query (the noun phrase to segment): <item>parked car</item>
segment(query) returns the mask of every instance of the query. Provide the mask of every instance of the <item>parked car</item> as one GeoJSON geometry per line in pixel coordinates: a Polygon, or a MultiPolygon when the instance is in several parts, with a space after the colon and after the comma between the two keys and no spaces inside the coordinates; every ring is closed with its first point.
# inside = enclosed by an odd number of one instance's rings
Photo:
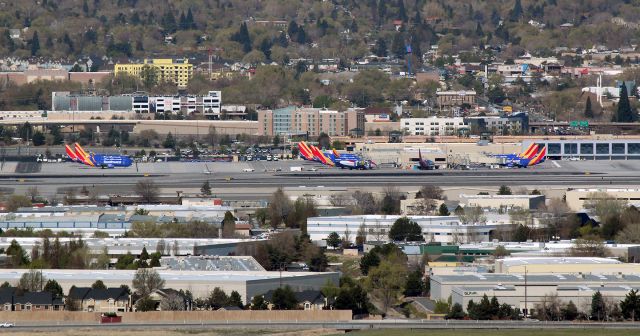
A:
{"type": "Polygon", "coordinates": [[[5,323],[0,323],[0,328],[10,328],[15,326],[15,324],[7,322],[3,322],[5,323]]]}

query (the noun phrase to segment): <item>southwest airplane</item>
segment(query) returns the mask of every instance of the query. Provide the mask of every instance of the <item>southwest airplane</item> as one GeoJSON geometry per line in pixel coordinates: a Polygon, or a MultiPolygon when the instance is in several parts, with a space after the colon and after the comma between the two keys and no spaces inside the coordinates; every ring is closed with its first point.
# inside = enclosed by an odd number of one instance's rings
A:
{"type": "Polygon", "coordinates": [[[538,152],[539,147],[540,146],[534,143],[531,143],[524,152],[523,152],[519,154],[499,154],[491,155],[492,157],[503,158],[507,159],[512,160],[531,157],[533,155],[538,152]]]}
{"type": "MultiPolygon", "coordinates": [[[[542,146],[542,149],[531,154],[527,157],[508,159],[501,165],[509,167],[525,168],[536,165],[545,161],[546,160],[547,148],[542,146]]],[[[540,147],[537,144],[536,147],[540,147]]]]}
{"type": "Polygon", "coordinates": [[[415,164],[414,169],[423,170],[432,170],[436,169],[436,167],[433,161],[426,159],[428,160],[425,160],[422,158],[420,148],[419,150],[419,158],[418,165],[416,165],[415,164]]]}
{"type": "Polygon", "coordinates": [[[127,167],[131,166],[133,161],[130,157],[121,155],[111,155],[95,154],[91,153],[87,154],[81,146],[75,142],[73,150],[69,145],[65,145],[65,152],[72,161],[81,163],[88,166],[106,168],[127,167]]]}
{"type": "Polygon", "coordinates": [[[335,149],[325,154],[314,145],[310,145],[304,142],[299,142],[298,145],[300,156],[305,160],[319,162],[325,165],[333,166],[341,168],[356,169],[370,169],[376,164],[368,160],[363,160],[358,156],[354,154],[339,154],[335,149]]]}

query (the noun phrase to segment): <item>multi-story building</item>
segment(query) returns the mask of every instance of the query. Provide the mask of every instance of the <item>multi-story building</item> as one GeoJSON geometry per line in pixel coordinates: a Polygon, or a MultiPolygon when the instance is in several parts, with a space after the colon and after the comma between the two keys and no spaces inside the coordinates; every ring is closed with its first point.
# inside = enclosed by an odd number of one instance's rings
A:
{"type": "Polygon", "coordinates": [[[469,132],[469,126],[465,124],[464,119],[460,117],[448,118],[431,117],[429,118],[403,118],[400,123],[405,132],[411,135],[420,135],[433,136],[446,135],[448,136],[465,134],[469,132]]]}
{"type": "MultiPolygon", "coordinates": [[[[327,238],[332,232],[336,232],[342,237],[354,242],[358,231],[364,229],[367,241],[387,241],[389,232],[394,222],[402,216],[375,215],[356,216],[311,217],[307,219],[307,231],[312,241],[321,241],[327,238]]],[[[489,240],[490,233],[497,227],[493,225],[486,225],[462,224],[457,216],[408,216],[410,220],[415,221],[422,229],[422,233],[426,241],[446,243],[480,242],[489,240]]]]}
{"type": "Polygon", "coordinates": [[[314,108],[299,108],[291,106],[285,108],[270,110],[262,110],[258,111],[259,134],[267,136],[303,134],[313,137],[325,133],[331,136],[346,136],[352,133],[361,134],[364,129],[364,111],[357,109],[350,109],[346,111],[339,111],[314,108]]]}
{"type": "Polygon", "coordinates": [[[122,73],[126,73],[136,77],[141,78],[142,72],[145,67],[152,67],[156,69],[158,82],[170,82],[174,83],[179,87],[186,87],[193,74],[193,65],[188,62],[186,58],[182,60],[164,59],[158,59],[146,60],[142,63],[116,64],[114,68],[114,73],[117,75],[122,73]]]}
{"type": "Polygon", "coordinates": [[[469,106],[475,105],[476,101],[476,94],[475,90],[470,90],[466,91],[437,91],[436,94],[437,105],[441,108],[448,108],[456,106],[460,106],[464,104],[471,105],[469,106]]]}
{"type": "Polygon", "coordinates": [[[114,96],[99,96],[77,95],[66,92],[52,92],[52,112],[65,112],[69,111],[86,112],[119,111],[126,112],[133,112],[142,114],[155,113],[169,113],[176,114],[181,112],[185,115],[198,112],[206,116],[217,118],[221,118],[221,91],[209,91],[207,95],[201,96],[150,96],[141,94],[114,96]]]}

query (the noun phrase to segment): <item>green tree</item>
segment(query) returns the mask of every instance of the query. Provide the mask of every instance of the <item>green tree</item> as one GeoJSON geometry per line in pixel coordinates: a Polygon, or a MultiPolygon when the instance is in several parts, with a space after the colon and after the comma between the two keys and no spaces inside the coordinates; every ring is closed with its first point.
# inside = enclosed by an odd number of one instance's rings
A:
{"type": "Polygon", "coordinates": [[[386,43],[384,39],[380,37],[376,41],[375,45],[373,48],[373,53],[377,56],[381,57],[385,57],[388,55],[387,51],[387,47],[386,43]]]}
{"type": "Polygon", "coordinates": [[[234,236],[235,234],[235,225],[236,219],[230,211],[226,211],[225,214],[222,224],[222,233],[224,238],[230,238],[234,236]]]}
{"type": "Polygon", "coordinates": [[[334,248],[337,248],[341,243],[341,239],[337,232],[331,232],[328,236],[326,240],[328,246],[330,246],[334,248]]]}
{"type": "Polygon", "coordinates": [[[571,321],[575,320],[579,315],[578,309],[576,305],[570,300],[568,304],[564,307],[561,310],[562,317],[564,320],[571,321]]]}
{"type": "Polygon", "coordinates": [[[235,306],[241,308],[243,308],[244,305],[243,304],[241,296],[236,290],[232,291],[229,297],[228,304],[226,305],[231,306],[235,306]]]}
{"type": "Polygon", "coordinates": [[[401,261],[396,257],[392,257],[381,261],[379,265],[369,270],[367,279],[366,280],[367,287],[374,296],[381,300],[383,309],[385,313],[393,302],[404,292],[404,288],[407,271],[405,263],[401,261]]]}
{"type": "Polygon", "coordinates": [[[101,280],[96,280],[91,286],[92,289],[95,289],[106,290],[107,288],[103,281],[101,280]]]}
{"type": "Polygon", "coordinates": [[[600,321],[604,320],[606,316],[606,304],[602,295],[599,291],[595,292],[592,297],[591,308],[591,319],[595,320],[600,321]]]}
{"type": "Polygon", "coordinates": [[[634,122],[636,119],[636,112],[630,104],[628,94],[627,87],[623,81],[620,91],[620,96],[616,112],[613,119],[614,122],[634,122]]]}
{"type": "Polygon", "coordinates": [[[511,188],[505,185],[501,185],[498,191],[498,195],[512,195],[512,193],[511,188]]]}
{"type": "Polygon", "coordinates": [[[208,180],[204,182],[200,190],[203,195],[205,195],[209,196],[212,194],[212,190],[209,182],[208,180]]]}
{"type": "Polygon", "coordinates": [[[466,315],[463,310],[462,304],[458,303],[454,303],[446,317],[448,319],[463,319],[466,315]]]}
{"type": "Polygon", "coordinates": [[[35,31],[30,42],[31,50],[31,56],[36,56],[38,53],[40,49],[40,43],[38,33],[39,32],[35,31]]]}
{"type": "Polygon", "coordinates": [[[158,69],[155,67],[148,64],[144,65],[140,71],[140,77],[145,88],[150,89],[154,88],[158,83],[158,69]]]}
{"type": "Polygon", "coordinates": [[[229,298],[223,290],[216,286],[208,298],[208,302],[211,307],[215,310],[219,309],[219,308],[227,306],[229,302],[229,298]]]}
{"type": "Polygon", "coordinates": [[[394,241],[423,241],[424,239],[421,227],[415,222],[406,217],[401,217],[395,221],[388,233],[390,239],[394,241]]]}
{"type": "Polygon", "coordinates": [[[624,317],[633,321],[640,320],[640,296],[638,296],[638,290],[632,290],[626,295],[624,300],[620,302],[620,308],[624,317]]]}
{"type": "Polygon", "coordinates": [[[144,245],[140,255],[140,260],[148,260],[149,258],[149,254],[145,246],[144,245]]]}
{"type": "Polygon", "coordinates": [[[425,286],[424,287],[423,274],[420,268],[418,268],[408,274],[405,284],[404,293],[405,296],[420,296],[423,294],[425,286]]]}
{"type": "Polygon", "coordinates": [[[40,131],[35,131],[31,139],[34,146],[41,146],[45,144],[46,140],[45,135],[40,131]]]}
{"type": "Polygon", "coordinates": [[[590,119],[594,117],[594,115],[592,107],[592,103],[590,97],[591,96],[588,96],[586,101],[584,114],[585,118],[589,118],[590,119]]]}
{"type": "Polygon", "coordinates": [[[137,300],[135,305],[136,311],[146,312],[147,311],[153,311],[156,309],[156,305],[155,301],[151,299],[148,295],[141,297],[138,301],[137,300]]]}
{"type": "Polygon", "coordinates": [[[19,243],[14,239],[10,242],[10,246],[6,249],[5,253],[9,258],[9,262],[12,267],[17,268],[28,264],[29,260],[25,251],[19,243]]]}
{"type": "Polygon", "coordinates": [[[442,203],[439,207],[438,211],[438,215],[441,216],[449,216],[450,214],[449,210],[445,203],[442,203]]]}
{"type": "Polygon", "coordinates": [[[166,137],[163,143],[163,146],[164,148],[168,148],[175,149],[176,143],[176,142],[171,132],[169,132],[166,137]]]}
{"type": "Polygon", "coordinates": [[[521,3],[521,0],[515,0],[514,6],[511,12],[510,13],[510,20],[515,22],[519,20],[522,15],[523,11],[521,3]]]}
{"type": "Polygon", "coordinates": [[[264,301],[264,296],[260,295],[257,295],[252,298],[251,305],[251,310],[267,310],[268,306],[265,300],[264,301]]]}
{"type": "Polygon", "coordinates": [[[360,261],[360,269],[362,273],[362,274],[367,275],[370,269],[379,265],[381,260],[377,252],[375,251],[371,251],[364,254],[360,261]]]}
{"type": "Polygon", "coordinates": [[[62,298],[63,294],[63,290],[59,283],[55,280],[51,279],[48,279],[43,289],[43,291],[49,292],[53,294],[54,296],[58,298],[62,298]]]}
{"type": "Polygon", "coordinates": [[[275,309],[282,310],[292,310],[297,308],[298,302],[295,295],[294,291],[288,286],[282,288],[278,288],[273,292],[272,299],[272,303],[275,309]]]}

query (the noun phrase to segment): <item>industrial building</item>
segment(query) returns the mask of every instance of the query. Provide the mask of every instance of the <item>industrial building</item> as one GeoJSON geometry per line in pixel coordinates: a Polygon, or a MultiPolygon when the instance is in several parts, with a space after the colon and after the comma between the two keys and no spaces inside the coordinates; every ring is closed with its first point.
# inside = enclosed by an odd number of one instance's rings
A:
{"type": "Polygon", "coordinates": [[[616,259],[591,257],[518,257],[514,258],[497,259],[495,263],[495,272],[509,274],[524,274],[525,272],[530,274],[543,273],[600,274],[640,274],[640,264],[628,263],[623,263],[616,259]]]}
{"type": "MultiPolygon", "coordinates": [[[[165,280],[165,288],[171,288],[177,290],[190,290],[196,298],[209,296],[215,287],[219,287],[229,295],[234,290],[240,294],[244,304],[251,302],[251,298],[257,295],[263,295],[270,290],[274,290],[283,286],[290,286],[294,291],[315,290],[320,290],[329,283],[337,286],[339,281],[339,273],[333,272],[288,272],[254,271],[188,271],[157,269],[161,278],[165,280]]],[[[68,293],[71,286],[82,287],[90,287],[95,281],[100,280],[108,287],[119,287],[123,284],[131,286],[136,270],[88,270],[66,269],[45,269],[41,271],[44,278],[56,280],[62,288],[64,293],[68,293]]],[[[16,284],[24,273],[29,271],[24,269],[0,269],[0,283],[7,281],[11,284],[16,284]]]]}
{"type": "MultiPolygon", "coordinates": [[[[70,92],[52,92],[52,109],[49,113],[63,113],[67,112],[90,113],[108,112],[112,113],[117,112],[133,112],[141,115],[158,113],[165,114],[177,114],[181,113],[187,115],[194,113],[200,113],[206,116],[221,119],[221,91],[209,91],[206,95],[200,96],[151,96],[144,94],[138,94],[114,96],[99,96],[71,94],[70,92]]],[[[240,112],[232,114],[237,117],[244,117],[240,112]]]]}
{"type": "Polygon", "coordinates": [[[640,189],[616,189],[612,188],[608,189],[591,188],[589,189],[571,189],[566,192],[566,203],[569,208],[574,211],[582,211],[585,207],[585,202],[594,201],[599,197],[609,197],[623,202],[627,204],[636,204],[640,203],[640,189]]]}
{"type": "MultiPolygon", "coordinates": [[[[366,233],[366,241],[388,241],[388,233],[395,221],[402,217],[393,215],[356,215],[354,216],[312,217],[307,219],[307,231],[312,241],[321,242],[327,238],[330,233],[335,232],[352,242],[355,242],[356,234],[362,227],[366,233]]],[[[421,226],[425,241],[445,243],[456,243],[488,241],[491,233],[497,227],[493,225],[468,225],[462,224],[457,216],[407,216],[410,220],[414,221],[421,226]]]]}
{"type": "Polygon", "coordinates": [[[461,203],[466,207],[479,207],[492,210],[497,209],[509,210],[512,209],[527,209],[525,210],[536,209],[545,205],[545,195],[472,195],[462,194],[460,197],[461,203]]]}
{"type": "Polygon", "coordinates": [[[142,63],[137,63],[125,64],[119,63],[114,66],[114,72],[116,76],[123,73],[142,79],[143,70],[148,67],[155,69],[158,83],[165,82],[175,83],[178,87],[185,88],[193,75],[193,66],[186,58],[181,60],[165,59],[155,59],[149,60],[145,59],[142,63]]]}
{"type": "Polygon", "coordinates": [[[588,311],[593,294],[598,291],[614,300],[622,300],[630,290],[640,288],[640,276],[623,274],[613,275],[591,274],[510,274],[486,273],[474,273],[470,274],[453,274],[434,275],[430,277],[431,289],[431,299],[447,301],[451,297],[452,303],[460,303],[465,310],[469,301],[479,302],[485,294],[490,297],[495,296],[500,303],[505,303],[522,310],[534,308],[548,297],[557,295],[560,300],[566,304],[570,299],[575,303],[579,310],[588,311]]]}

